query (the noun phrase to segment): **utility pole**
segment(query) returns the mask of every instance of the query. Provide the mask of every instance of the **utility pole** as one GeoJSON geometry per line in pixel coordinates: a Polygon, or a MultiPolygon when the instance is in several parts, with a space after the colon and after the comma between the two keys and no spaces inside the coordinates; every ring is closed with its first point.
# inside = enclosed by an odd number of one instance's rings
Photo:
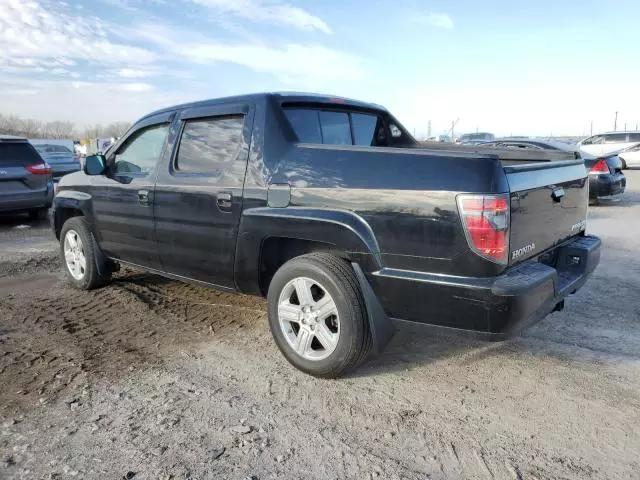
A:
{"type": "Polygon", "coordinates": [[[594,135],[593,134],[593,120],[591,120],[590,123],[590,136],[594,135]]]}
{"type": "Polygon", "coordinates": [[[428,120],[428,127],[427,138],[430,138],[432,135],[432,127],[431,120],[428,120]]]}
{"type": "Polygon", "coordinates": [[[627,131],[627,123],[625,120],[624,127],[624,131],[627,131]]]}
{"type": "Polygon", "coordinates": [[[614,131],[617,131],[617,123],[618,113],[620,112],[616,111],[615,113],[614,124],[614,131]]]}

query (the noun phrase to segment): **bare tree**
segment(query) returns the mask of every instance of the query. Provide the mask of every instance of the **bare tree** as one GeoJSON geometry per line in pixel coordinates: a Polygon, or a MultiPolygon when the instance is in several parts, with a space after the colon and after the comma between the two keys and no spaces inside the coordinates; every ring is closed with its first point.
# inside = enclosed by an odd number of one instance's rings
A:
{"type": "Polygon", "coordinates": [[[52,122],[47,122],[44,126],[42,136],[46,138],[57,139],[72,139],[74,136],[74,125],[72,122],[62,121],[54,121],[52,122]]]}
{"type": "Polygon", "coordinates": [[[12,135],[35,139],[35,138],[50,139],[93,139],[105,137],[120,137],[126,132],[131,124],[128,122],[115,122],[105,126],[100,124],[85,127],[82,131],[76,131],[72,122],[64,121],[56,121],[44,122],[33,119],[24,119],[16,115],[12,115],[0,114],[0,134],[12,135]]]}
{"type": "Polygon", "coordinates": [[[118,138],[122,136],[129,128],[131,124],[128,122],[117,122],[107,125],[104,130],[105,137],[113,137],[118,138]]]}

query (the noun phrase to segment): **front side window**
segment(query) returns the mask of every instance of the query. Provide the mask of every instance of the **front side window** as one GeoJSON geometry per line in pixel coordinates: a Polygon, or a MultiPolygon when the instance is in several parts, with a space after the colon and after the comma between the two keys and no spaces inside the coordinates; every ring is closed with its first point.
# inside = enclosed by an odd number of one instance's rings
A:
{"type": "Polygon", "coordinates": [[[594,136],[587,139],[583,142],[583,145],[595,145],[604,143],[605,139],[606,138],[602,135],[596,135],[598,136],[594,136]]]}
{"type": "Polygon", "coordinates": [[[225,170],[225,165],[234,160],[242,146],[244,118],[241,114],[236,116],[189,120],[185,123],[175,163],[176,171],[189,173],[221,171],[225,170]]]}
{"type": "Polygon", "coordinates": [[[168,124],[156,125],[141,130],[133,134],[118,150],[115,155],[114,167],[114,173],[119,174],[147,174],[151,172],[159,161],[164,147],[169,128],[168,124]]]}

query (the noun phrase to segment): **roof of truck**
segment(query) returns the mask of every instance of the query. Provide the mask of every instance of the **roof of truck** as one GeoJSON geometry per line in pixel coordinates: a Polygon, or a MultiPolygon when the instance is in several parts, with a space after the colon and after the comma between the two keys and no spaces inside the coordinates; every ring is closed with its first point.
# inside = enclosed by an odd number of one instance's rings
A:
{"type": "Polygon", "coordinates": [[[358,100],[342,97],[330,95],[304,92],[283,92],[267,92],[225,97],[212,99],[207,99],[188,103],[175,105],[154,111],[144,116],[139,120],[158,114],[191,107],[198,107],[236,102],[251,102],[262,99],[266,97],[276,97],[282,99],[283,102],[300,103],[319,103],[339,105],[343,105],[387,111],[384,107],[375,103],[363,102],[358,100]]]}

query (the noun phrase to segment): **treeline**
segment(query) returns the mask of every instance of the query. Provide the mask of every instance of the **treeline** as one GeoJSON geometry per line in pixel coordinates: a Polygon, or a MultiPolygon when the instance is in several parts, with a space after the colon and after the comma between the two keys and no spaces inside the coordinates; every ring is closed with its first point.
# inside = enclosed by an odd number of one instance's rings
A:
{"type": "Polygon", "coordinates": [[[123,135],[127,130],[131,124],[128,122],[116,122],[106,125],[98,124],[81,129],[77,129],[73,122],[61,121],[54,121],[46,122],[34,119],[22,118],[16,115],[8,115],[0,114],[0,135],[11,135],[35,139],[39,138],[46,139],[62,139],[75,140],[113,137],[117,138],[123,135]]]}

